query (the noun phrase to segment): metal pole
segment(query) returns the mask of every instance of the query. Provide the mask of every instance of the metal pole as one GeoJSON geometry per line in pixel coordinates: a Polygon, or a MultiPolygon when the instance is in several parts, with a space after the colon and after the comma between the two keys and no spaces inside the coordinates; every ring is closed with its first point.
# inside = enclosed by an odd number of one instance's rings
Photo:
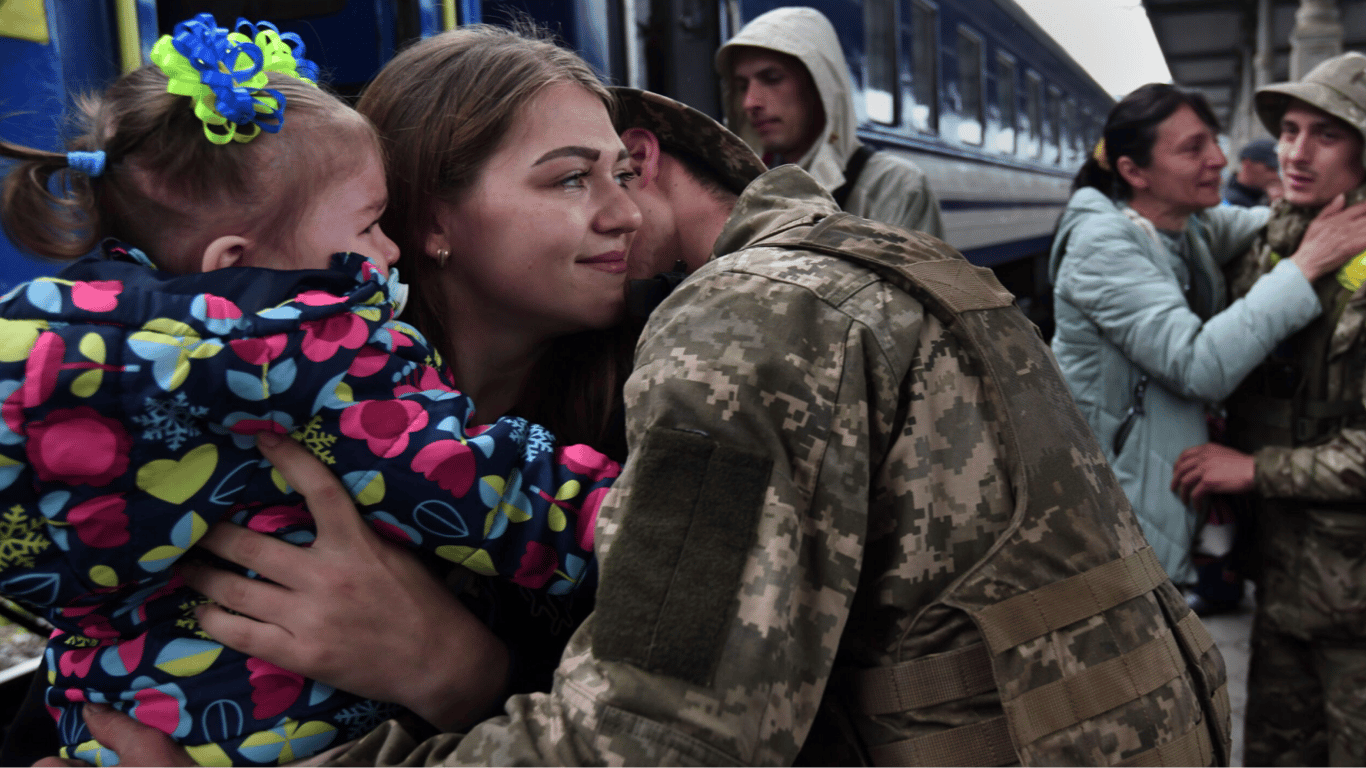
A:
{"type": "Polygon", "coordinates": [[[1296,23],[1291,36],[1291,51],[1290,74],[1292,80],[1299,80],[1316,65],[1342,52],[1343,27],[1341,23],[1336,0],[1302,0],[1296,14],[1296,23]]]}

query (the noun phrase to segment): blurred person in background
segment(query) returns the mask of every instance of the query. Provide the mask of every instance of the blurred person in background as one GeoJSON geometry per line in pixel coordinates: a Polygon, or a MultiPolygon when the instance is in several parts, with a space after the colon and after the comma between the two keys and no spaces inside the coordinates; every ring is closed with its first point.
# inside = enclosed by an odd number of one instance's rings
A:
{"type": "Polygon", "coordinates": [[[941,238],[944,232],[939,206],[923,171],[913,163],[890,152],[880,151],[859,142],[852,83],[842,48],[831,21],[812,7],[777,8],[752,20],[716,52],[716,68],[722,79],[727,126],[760,153],[769,167],[793,162],[811,174],[846,212],[941,238]]]}
{"type": "Polygon", "coordinates": [[[1227,204],[1244,207],[1267,205],[1282,195],[1278,161],[1276,154],[1276,142],[1271,139],[1260,139],[1247,143],[1238,154],[1239,166],[1224,188],[1223,199],[1227,204]]]}

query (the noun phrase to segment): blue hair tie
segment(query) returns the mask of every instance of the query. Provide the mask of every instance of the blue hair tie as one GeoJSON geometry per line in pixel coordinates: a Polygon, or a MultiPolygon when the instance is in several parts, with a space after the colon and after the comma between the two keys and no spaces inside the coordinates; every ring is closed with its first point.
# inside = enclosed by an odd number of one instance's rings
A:
{"type": "Polygon", "coordinates": [[[81,172],[92,178],[100,176],[104,170],[106,162],[106,153],[102,150],[93,152],[77,151],[67,152],[68,167],[81,172]]]}

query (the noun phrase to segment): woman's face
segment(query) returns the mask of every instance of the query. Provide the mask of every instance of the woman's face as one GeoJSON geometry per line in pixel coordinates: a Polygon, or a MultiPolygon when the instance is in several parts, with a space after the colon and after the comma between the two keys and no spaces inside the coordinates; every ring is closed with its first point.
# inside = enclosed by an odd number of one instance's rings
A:
{"type": "Polygon", "coordinates": [[[1147,196],[1169,210],[1185,215],[1217,205],[1221,202],[1220,173],[1226,164],[1226,159],[1219,147],[1215,132],[1201,120],[1191,107],[1184,105],[1158,125],[1151,163],[1145,168],[1133,168],[1137,178],[1128,179],[1134,188],[1135,197],[1147,196]]]}
{"type": "Polygon", "coordinates": [[[480,317],[503,331],[523,331],[539,339],[613,324],[623,313],[628,248],[641,220],[639,210],[623,189],[632,176],[626,152],[600,99],[579,85],[562,82],[545,89],[525,106],[498,150],[489,159],[471,189],[455,204],[438,205],[436,231],[427,239],[428,254],[447,248],[451,254],[442,276],[450,307],[462,318],[480,317]]]}

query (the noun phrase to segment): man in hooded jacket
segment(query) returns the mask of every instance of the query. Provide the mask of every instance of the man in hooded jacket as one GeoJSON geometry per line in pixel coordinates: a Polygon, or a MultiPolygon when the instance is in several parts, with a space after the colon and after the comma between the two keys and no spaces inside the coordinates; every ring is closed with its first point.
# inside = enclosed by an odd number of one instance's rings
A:
{"type": "Polygon", "coordinates": [[[841,45],[831,22],[815,8],[779,8],[755,18],[716,52],[716,69],[722,77],[727,126],[761,154],[769,167],[793,162],[808,172],[848,213],[942,238],[945,234],[938,203],[921,168],[889,151],[875,151],[858,141],[852,83],[841,45]]]}

